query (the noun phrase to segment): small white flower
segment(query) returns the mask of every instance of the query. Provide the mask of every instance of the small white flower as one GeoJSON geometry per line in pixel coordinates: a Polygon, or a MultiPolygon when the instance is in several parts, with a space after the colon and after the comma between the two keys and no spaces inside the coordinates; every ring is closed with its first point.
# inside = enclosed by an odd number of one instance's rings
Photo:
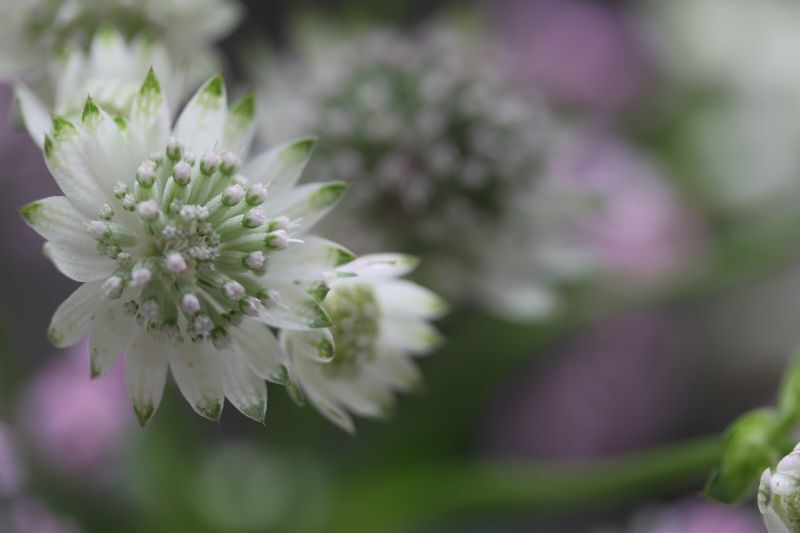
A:
{"type": "Polygon", "coordinates": [[[764,471],[761,479],[757,498],[759,510],[762,514],[769,533],[800,533],[800,527],[800,476],[800,443],[792,452],[780,461],[774,471],[768,469],[764,471]]]}
{"type": "Polygon", "coordinates": [[[322,305],[332,320],[331,329],[311,331],[283,331],[280,342],[295,366],[297,381],[303,393],[322,414],[345,430],[352,432],[354,428],[349,412],[366,417],[383,417],[392,409],[394,392],[411,390],[419,385],[420,377],[412,357],[428,354],[441,343],[441,335],[430,325],[429,320],[441,317],[446,311],[446,305],[440,297],[418,285],[400,278],[415,268],[417,261],[409,256],[391,254],[377,254],[364,256],[339,268],[326,293],[323,289],[319,295],[322,305]]]}
{"type": "MultiPolygon", "coordinates": [[[[109,113],[127,117],[142,81],[150,68],[168,75],[159,79],[170,102],[184,101],[191,73],[180,69],[171,61],[165,48],[162,44],[140,37],[129,42],[115,29],[104,27],[94,35],[87,52],[77,46],[69,47],[65,54],[51,61],[47,78],[32,88],[18,82],[16,92],[26,127],[31,136],[41,147],[46,133],[50,128],[50,115],[54,114],[65,117],[73,121],[79,121],[87,96],[91,96],[96,103],[109,113]]],[[[203,79],[209,74],[204,72],[203,79]]]]}
{"type": "Polygon", "coordinates": [[[215,420],[220,416],[225,396],[245,415],[263,421],[267,401],[264,379],[285,384],[291,379],[290,366],[270,328],[313,330],[329,327],[331,320],[315,298],[323,274],[354,258],[350,252],[331,242],[305,233],[336,204],[347,187],[339,182],[295,186],[310,155],[314,141],[304,138],[248,159],[247,150],[253,131],[254,104],[250,95],[228,110],[224,83],[218,75],[207,82],[189,102],[172,128],[165,97],[152,70],[135,96],[128,121],[112,118],[92,100],[86,101],[79,124],[56,116],[43,144],[47,165],[64,194],[32,203],[21,210],[24,217],[47,241],[45,252],[63,274],[84,284],[57,309],[48,333],[56,346],[70,346],[88,336],[93,375],[103,375],[125,352],[125,375],[129,396],[141,424],[147,423],[159,404],[169,368],[186,399],[199,414],[215,420]],[[194,154],[229,150],[245,161],[235,177],[218,169],[201,171],[202,161],[174,160],[178,144],[194,154]],[[258,208],[265,225],[243,224],[252,207],[242,195],[227,194],[235,185],[271,191],[258,208]],[[175,172],[189,164],[188,181],[175,179],[175,172]]]}
{"type": "Polygon", "coordinates": [[[53,56],[68,46],[86,47],[97,31],[104,23],[126,29],[126,39],[138,35],[149,35],[165,45],[171,58],[189,71],[215,62],[214,55],[210,48],[212,44],[227,34],[240,19],[241,11],[240,3],[230,0],[0,0],[0,12],[4,13],[0,21],[0,79],[14,78],[28,73],[47,64],[53,56]]]}

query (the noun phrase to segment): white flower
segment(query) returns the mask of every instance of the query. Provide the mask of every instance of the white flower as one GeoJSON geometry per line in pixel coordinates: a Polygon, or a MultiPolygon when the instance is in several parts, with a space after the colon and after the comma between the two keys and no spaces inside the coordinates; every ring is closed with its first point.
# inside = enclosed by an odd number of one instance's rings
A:
{"type": "Polygon", "coordinates": [[[160,79],[169,102],[174,105],[185,97],[189,73],[175,69],[163,45],[141,36],[128,43],[117,30],[110,28],[103,28],[96,33],[86,53],[81,47],[73,47],[51,63],[46,82],[37,84],[35,91],[20,83],[15,87],[25,124],[31,136],[41,147],[51,122],[50,115],[55,114],[78,122],[87,96],[91,96],[93,100],[107,112],[127,116],[143,79],[151,68],[158,72],[166,73],[169,77],[160,79]],[[43,93],[44,99],[35,93],[43,93]]]}
{"type": "Polygon", "coordinates": [[[800,494],[800,443],[792,452],[780,461],[774,471],[767,469],[762,476],[758,492],[758,507],[762,514],[769,533],[800,533],[800,502],[798,498],[800,494]]]}
{"type": "Polygon", "coordinates": [[[171,130],[170,111],[152,70],[134,99],[130,119],[112,118],[89,98],[77,125],[57,115],[44,144],[46,163],[65,196],[43,199],[21,209],[28,223],[48,241],[44,251],[62,273],[83,284],[57,309],[48,333],[55,346],[70,346],[88,335],[93,376],[104,374],[124,352],[127,390],[139,420],[144,424],[158,407],[169,368],[184,396],[199,414],[217,420],[225,397],[247,416],[262,421],[266,406],[265,379],[283,384],[291,380],[288,363],[269,327],[304,330],[329,327],[330,319],[316,301],[324,273],[354,258],[348,251],[331,242],[304,234],[338,202],[347,186],[338,182],[295,186],[308,159],[314,140],[302,139],[248,159],[247,150],[253,132],[254,98],[247,96],[229,110],[222,77],[213,77],[193,96],[171,130]]]}
{"type": "Polygon", "coordinates": [[[488,39],[440,24],[421,29],[411,36],[392,31],[377,31],[345,39],[318,33],[299,36],[312,42],[302,49],[298,62],[264,63],[258,132],[268,141],[289,134],[311,131],[321,133],[320,145],[307,175],[313,178],[330,176],[359,183],[343,209],[326,224],[325,235],[335,239],[346,234],[356,251],[384,247],[427,257],[420,276],[453,301],[475,292],[483,277],[476,266],[486,254],[485,235],[495,238],[517,192],[538,180],[552,132],[550,114],[536,95],[516,87],[508,72],[502,69],[488,39]]]}
{"type": "Polygon", "coordinates": [[[213,53],[208,49],[213,43],[227,34],[239,20],[242,11],[238,3],[232,0],[0,0],[0,11],[4,14],[0,21],[0,79],[18,77],[45,65],[56,52],[69,45],[86,46],[102,24],[111,24],[122,30],[128,39],[138,35],[148,35],[165,44],[172,58],[186,62],[208,63],[213,53]]]}
{"type": "MultiPolygon", "coordinates": [[[[408,256],[393,254],[375,254],[362,257],[337,269],[337,275],[329,284],[330,289],[321,304],[333,321],[330,330],[300,331],[282,331],[281,343],[294,365],[297,381],[304,394],[323,415],[347,431],[353,431],[353,423],[348,412],[367,417],[383,417],[392,408],[394,391],[410,391],[418,386],[420,378],[412,357],[428,354],[440,344],[441,336],[428,322],[446,313],[446,305],[438,296],[414,283],[399,278],[416,268],[416,260],[408,256]]],[[[302,401],[303,394],[295,394],[302,401]]]]}

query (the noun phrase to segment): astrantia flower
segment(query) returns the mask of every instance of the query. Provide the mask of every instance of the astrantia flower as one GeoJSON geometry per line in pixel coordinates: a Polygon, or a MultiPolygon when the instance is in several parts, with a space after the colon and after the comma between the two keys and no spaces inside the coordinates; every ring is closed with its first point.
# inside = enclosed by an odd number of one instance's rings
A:
{"type": "Polygon", "coordinates": [[[104,28],[96,33],[87,53],[81,47],[73,46],[63,55],[55,59],[50,66],[47,80],[35,85],[35,91],[22,84],[18,84],[16,90],[25,124],[32,138],[41,146],[51,123],[50,116],[54,114],[78,121],[88,94],[107,112],[127,116],[143,79],[151,67],[170,76],[166,80],[163,76],[160,80],[165,89],[168,102],[175,104],[181,100],[188,85],[187,80],[194,73],[180,72],[174,68],[163,45],[140,36],[128,44],[119,32],[111,28],[104,28]]]}
{"type": "Polygon", "coordinates": [[[17,77],[46,64],[53,54],[68,46],[87,46],[97,30],[104,24],[111,24],[120,29],[128,39],[138,35],[147,35],[165,44],[172,58],[187,62],[208,62],[211,55],[210,46],[230,31],[240,18],[240,5],[232,0],[0,0],[0,10],[4,15],[0,21],[0,78],[17,77]]]}
{"type": "Polygon", "coordinates": [[[348,431],[353,431],[353,423],[348,412],[367,417],[386,416],[393,404],[395,392],[413,390],[419,383],[418,371],[411,357],[427,354],[440,344],[441,336],[428,322],[446,313],[446,305],[438,296],[418,285],[400,278],[416,267],[417,261],[407,256],[391,254],[377,254],[364,256],[339,268],[322,303],[332,322],[330,330],[282,332],[281,342],[296,371],[297,381],[303,393],[324,416],[348,431]]]}
{"type": "Polygon", "coordinates": [[[444,27],[434,27],[410,36],[391,32],[373,32],[350,40],[318,37],[298,62],[266,67],[260,130],[267,140],[308,131],[321,133],[320,146],[308,176],[352,180],[359,184],[345,202],[348,209],[325,226],[329,236],[347,235],[355,250],[389,248],[425,256],[425,266],[434,268],[443,260],[452,260],[445,269],[461,288],[453,297],[470,292],[463,287],[472,286],[476,256],[482,253],[485,234],[492,234],[506,213],[506,206],[521,186],[536,180],[546,149],[550,120],[537,97],[517,90],[496,62],[492,45],[476,36],[461,35],[444,27]]]}
{"type": "Polygon", "coordinates": [[[354,258],[348,251],[328,241],[304,234],[341,198],[346,186],[339,181],[295,187],[314,143],[306,138],[247,159],[254,109],[251,95],[229,109],[222,77],[213,77],[196,93],[170,129],[170,113],[156,77],[151,71],[135,98],[129,120],[113,119],[91,99],[86,102],[79,124],[57,116],[43,146],[47,165],[65,196],[48,198],[28,205],[21,211],[30,225],[48,240],[44,250],[60,271],[83,285],[57,309],[48,334],[55,346],[73,345],[88,335],[93,376],[102,375],[125,352],[125,382],[138,419],[145,424],[159,404],[169,367],[182,393],[200,415],[218,420],[225,396],[246,415],[261,421],[266,409],[266,379],[285,384],[289,378],[287,364],[269,327],[305,330],[330,326],[330,319],[318,303],[322,274],[354,258]]]}
{"type": "Polygon", "coordinates": [[[758,503],[759,509],[762,514],[769,533],[800,533],[800,483],[800,444],[792,452],[782,459],[774,470],[766,469],[762,476],[758,492],[758,503]]]}

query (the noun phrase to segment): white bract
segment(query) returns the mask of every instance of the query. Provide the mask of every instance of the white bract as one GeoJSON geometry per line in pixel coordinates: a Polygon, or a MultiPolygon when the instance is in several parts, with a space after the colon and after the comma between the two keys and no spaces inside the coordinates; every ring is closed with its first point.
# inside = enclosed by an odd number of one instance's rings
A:
{"type": "Polygon", "coordinates": [[[16,91],[27,130],[40,147],[51,124],[50,115],[55,114],[78,122],[87,97],[91,95],[92,99],[107,112],[127,117],[143,79],[151,68],[168,76],[160,79],[168,100],[173,106],[185,96],[188,73],[175,69],[163,45],[141,36],[128,43],[116,29],[104,28],[96,33],[86,53],[81,47],[72,47],[51,62],[46,81],[35,85],[36,91],[21,83],[17,84],[16,91]]]}
{"type": "Polygon", "coordinates": [[[762,514],[769,533],[800,533],[800,443],[792,452],[781,460],[773,471],[766,469],[762,476],[758,492],[758,507],[762,514]]]}
{"type": "Polygon", "coordinates": [[[190,63],[207,63],[214,54],[210,49],[211,45],[229,32],[240,19],[241,7],[234,0],[0,0],[0,10],[4,14],[0,21],[0,79],[19,77],[46,65],[52,56],[68,46],[87,46],[97,30],[104,24],[113,24],[128,38],[140,35],[146,35],[163,43],[174,60],[180,60],[184,68],[190,63]]]}
{"type": "Polygon", "coordinates": [[[308,159],[314,140],[304,138],[250,158],[247,153],[253,130],[254,102],[248,95],[229,110],[222,77],[213,77],[194,95],[171,129],[171,115],[157,79],[151,70],[135,97],[129,119],[113,118],[89,98],[77,124],[56,115],[43,145],[47,165],[64,194],[32,203],[21,210],[28,223],[47,240],[44,251],[62,273],[83,284],[57,309],[48,333],[55,346],[73,345],[88,335],[93,376],[104,374],[125,352],[125,380],[134,410],[144,425],[159,405],[169,368],[183,394],[198,413],[216,421],[220,416],[225,397],[251,419],[263,420],[267,401],[265,380],[286,384],[292,379],[290,366],[270,328],[309,330],[327,328],[332,322],[319,303],[324,289],[323,274],[354,259],[343,247],[305,233],[341,198],[347,186],[339,182],[295,186],[308,159]]]}
{"type": "Polygon", "coordinates": [[[306,331],[282,331],[281,343],[293,364],[300,389],[292,388],[295,399],[301,402],[304,396],[327,418],[346,430],[353,432],[353,424],[349,412],[366,417],[383,417],[390,412],[396,391],[407,391],[418,387],[421,378],[412,357],[428,354],[440,344],[441,336],[429,322],[444,315],[447,307],[441,298],[419,285],[399,278],[413,270],[418,262],[412,257],[394,254],[376,254],[364,256],[338,268],[321,305],[332,321],[330,329],[306,331]]]}

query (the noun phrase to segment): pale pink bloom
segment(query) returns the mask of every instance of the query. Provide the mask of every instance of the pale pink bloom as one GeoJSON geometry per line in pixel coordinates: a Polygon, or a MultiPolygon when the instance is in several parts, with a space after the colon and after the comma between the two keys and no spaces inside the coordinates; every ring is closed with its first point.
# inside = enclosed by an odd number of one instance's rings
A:
{"type": "Polygon", "coordinates": [[[619,9],[597,2],[581,0],[493,0],[488,4],[499,25],[498,31],[506,40],[514,67],[522,75],[530,79],[543,91],[556,101],[602,113],[615,111],[628,104],[640,94],[648,78],[648,53],[634,21],[619,9]]]}
{"type": "Polygon", "coordinates": [[[66,473],[102,477],[105,468],[120,453],[126,437],[135,426],[126,394],[123,379],[122,366],[118,365],[100,379],[90,380],[89,358],[86,344],[79,344],[75,348],[57,356],[32,380],[25,394],[23,405],[23,415],[25,424],[37,450],[50,464],[66,473]]]}
{"type": "Polygon", "coordinates": [[[617,138],[601,133],[585,135],[568,142],[555,157],[549,173],[549,184],[555,193],[564,196],[574,208],[576,216],[566,217],[566,223],[559,228],[559,235],[565,245],[581,252],[601,269],[622,279],[654,283],[669,277],[688,265],[699,249],[703,234],[702,225],[658,168],[641,153],[617,138]]]}

